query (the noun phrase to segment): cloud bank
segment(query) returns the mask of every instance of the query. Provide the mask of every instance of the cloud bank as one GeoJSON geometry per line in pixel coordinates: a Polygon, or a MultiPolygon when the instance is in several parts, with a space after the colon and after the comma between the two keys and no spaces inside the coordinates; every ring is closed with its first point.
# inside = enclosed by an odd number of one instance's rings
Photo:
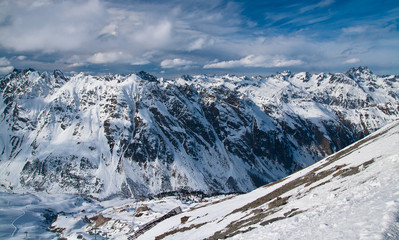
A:
{"type": "Polygon", "coordinates": [[[377,72],[391,73],[399,69],[398,31],[399,19],[399,2],[389,0],[379,5],[370,0],[362,1],[358,0],[342,3],[332,0],[313,1],[312,3],[299,3],[295,1],[226,1],[222,0],[208,1],[204,0],[196,1],[141,1],[71,0],[67,1],[51,0],[2,0],[0,4],[0,56],[4,63],[0,67],[3,74],[14,66],[20,68],[32,67],[41,70],[51,70],[57,68],[67,71],[112,72],[125,72],[145,70],[155,73],[163,72],[172,74],[181,71],[192,73],[204,73],[227,69],[240,69],[248,74],[256,68],[265,72],[289,68],[300,70],[327,71],[339,71],[358,63],[367,65],[377,72]]]}
{"type": "Polygon", "coordinates": [[[1,57],[0,60],[0,74],[6,74],[10,72],[15,68],[9,64],[11,64],[9,60],[7,58],[3,57],[1,57]]]}
{"type": "Polygon", "coordinates": [[[249,67],[259,67],[263,68],[280,67],[287,67],[292,66],[299,65],[303,64],[303,61],[299,60],[288,60],[278,56],[272,57],[249,55],[245,57],[238,60],[223,61],[204,65],[204,68],[226,68],[249,67]]]}
{"type": "Polygon", "coordinates": [[[166,69],[170,68],[174,68],[189,67],[192,63],[192,61],[176,58],[174,59],[169,59],[163,60],[160,64],[162,68],[166,69]]]}

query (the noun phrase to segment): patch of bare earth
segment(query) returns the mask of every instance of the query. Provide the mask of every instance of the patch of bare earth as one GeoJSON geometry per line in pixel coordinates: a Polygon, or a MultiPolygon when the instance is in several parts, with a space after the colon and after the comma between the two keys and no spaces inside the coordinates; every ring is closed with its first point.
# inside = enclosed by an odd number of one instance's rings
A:
{"type": "Polygon", "coordinates": [[[191,224],[191,225],[187,227],[177,228],[170,231],[164,233],[160,235],[155,237],[155,240],[160,240],[170,235],[171,235],[175,234],[179,232],[183,232],[196,228],[198,228],[206,224],[207,223],[203,223],[199,224],[191,224]]]}

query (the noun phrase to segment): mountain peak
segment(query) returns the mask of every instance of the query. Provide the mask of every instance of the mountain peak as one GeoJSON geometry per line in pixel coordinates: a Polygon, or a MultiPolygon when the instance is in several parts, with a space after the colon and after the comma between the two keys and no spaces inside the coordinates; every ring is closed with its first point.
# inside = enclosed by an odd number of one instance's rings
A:
{"type": "Polygon", "coordinates": [[[136,74],[142,79],[145,80],[152,82],[156,82],[157,80],[158,79],[154,76],[144,71],[141,71],[136,74]]]}
{"type": "Polygon", "coordinates": [[[185,74],[181,76],[181,80],[182,79],[186,81],[192,81],[193,79],[193,77],[187,74],[185,74]]]}
{"type": "Polygon", "coordinates": [[[353,79],[356,79],[363,75],[370,76],[374,73],[367,67],[365,66],[360,66],[356,68],[353,68],[349,69],[346,73],[347,76],[353,79]]]}

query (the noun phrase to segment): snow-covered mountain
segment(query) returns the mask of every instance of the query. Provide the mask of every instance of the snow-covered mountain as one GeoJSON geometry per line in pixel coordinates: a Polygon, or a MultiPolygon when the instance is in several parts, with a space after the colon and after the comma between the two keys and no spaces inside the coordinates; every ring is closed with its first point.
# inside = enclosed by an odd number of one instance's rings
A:
{"type": "Polygon", "coordinates": [[[245,194],[222,195],[202,198],[198,195],[185,195],[139,200],[127,198],[117,198],[101,201],[65,194],[50,194],[43,192],[24,194],[16,194],[9,190],[0,189],[0,239],[21,239],[27,234],[29,238],[55,239],[57,235],[61,239],[116,239],[120,240],[145,239],[185,239],[189,240],[212,239],[301,239],[374,239],[395,240],[399,238],[399,121],[396,121],[361,140],[318,162],[285,178],[245,194]],[[179,206],[183,211],[171,217],[167,213],[179,206]]]}
{"type": "Polygon", "coordinates": [[[67,77],[60,71],[40,73],[33,70],[14,71],[0,80],[0,183],[3,187],[23,191],[27,190],[86,194],[101,198],[117,195],[140,197],[170,191],[201,191],[207,193],[230,192],[245,192],[288,175],[350,144],[398,118],[399,114],[399,76],[377,76],[368,69],[360,66],[345,73],[327,74],[293,73],[285,72],[266,77],[208,76],[185,76],[171,80],[157,78],[144,72],[124,76],[118,75],[92,76],[83,74],[67,77]]]}
{"type": "MultiPolygon", "coordinates": [[[[399,122],[395,122],[340,151],[316,163],[281,180],[257,189],[249,193],[191,206],[182,213],[161,222],[141,235],[136,239],[191,239],[304,239],[399,239],[399,122]]],[[[103,226],[103,231],[111,231],[110,226],[115,221],[111,217],[110,222],[103,226]]],[[[128,239],[128,234],[117,239],[128,239]]]]}

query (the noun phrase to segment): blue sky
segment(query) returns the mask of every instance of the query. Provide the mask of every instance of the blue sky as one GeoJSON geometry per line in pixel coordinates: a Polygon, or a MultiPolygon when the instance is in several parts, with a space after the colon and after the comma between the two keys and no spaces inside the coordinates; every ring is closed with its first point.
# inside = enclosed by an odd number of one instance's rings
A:
{"type": "Polygon", "coordinates": [[[0,74],[5,74],[15,68],[33,68],[40,71],[51,71],[57,68],[67,73],[86,72],[94,74],[113,73],[125,74],[136,71],[145,70],[157,76],[172,76],[184,74],[219,74],[230,73],[244,75],[270,74],[281,70],[320,72],[342,72],[351,67],[368,66],[377,74],[399,74],[399,1],[395,0],[384,1],[358,0],[353,1],[325,0],[303,1],[233,1],[213,0],[185,1],[73,0],[69,1],[55,0],[0,0],[0,74]]]}

